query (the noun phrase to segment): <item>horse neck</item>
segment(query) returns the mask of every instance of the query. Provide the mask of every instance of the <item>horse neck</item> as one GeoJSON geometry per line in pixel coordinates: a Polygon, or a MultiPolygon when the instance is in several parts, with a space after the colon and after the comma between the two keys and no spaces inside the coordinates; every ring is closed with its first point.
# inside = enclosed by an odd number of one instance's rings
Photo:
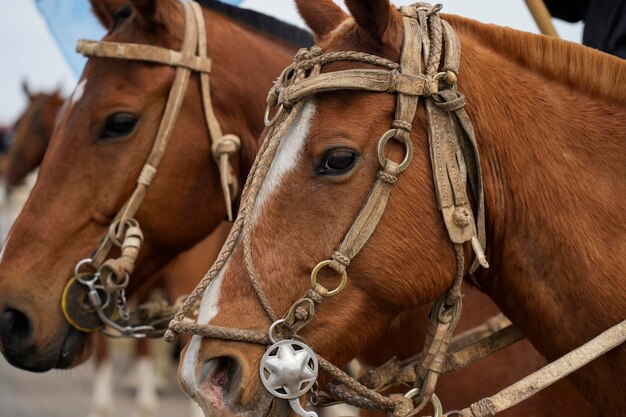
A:
{"type": "Polygon", "coordinates": [[[290,64],[298,47],[289,45],[275,38],[235,22],[229,18],[206,8],[204,12],[207,24],[208,52],[213,62],[211,77],[212,98],[215,111],[225,133],[234,133],[240,136],[242,143],[241,179],[244,180],[253,162],[259,147],[258,142],[264,127],[263,116],[267,94],[276,78],[283,68],[290,64]]]}
{"type": "MultiPolygon", "coordinates": [[[[592,66],[591,61],[603,60],[615,66],[614,76],[625,76],[626,68],[615,64],[610,57],[575,46],[511,31],[504,42],[495,42],[503,28],[492,28],[454,18],[453,23],[462,40],[463,50],[459,87],[467,96],[467,109],[476,129],[485,183],[489,269],[478,274],[480,284],[506,314],[521,327],[532,342],[546,357],[557,357],[590,339],[622,318],[626,309],[624,298],[614,296],[626,292],[626,282],[623,277],[624,259],[623,255],[626,219],[621,192],[626,174],[623,162],[626,158],[622,141],[626,133],[625,96],[588,83],[589,79],[577,84],[574,76],[569,77],[565,68],[561,77],[555,78],[556,71],[541,63],[541,44],[534,51],[528,50],[523,62],[519,59],[519,43],[530,40],[545,43],[546,47],[568,49],[565,55],[573,59],[572,49],[583,68],[592,66]],[[569,321],[577,326],[562,326],[569,321]]],[[[558,68],[566,63],[552,62],[558,68]]]]}

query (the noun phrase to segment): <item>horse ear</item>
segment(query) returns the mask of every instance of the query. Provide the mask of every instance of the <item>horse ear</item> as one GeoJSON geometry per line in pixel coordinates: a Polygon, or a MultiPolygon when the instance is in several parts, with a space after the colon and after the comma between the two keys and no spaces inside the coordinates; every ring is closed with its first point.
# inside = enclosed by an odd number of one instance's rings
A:
{"type": "Polygon", "coordinates": [[[29,99],[33,96],[32,92],[31,92],[26,79],[23,79],[22,82],[22,89],[23,91],[29,99]]]}
{"type": "Polygon", "coordinates": [[[140,23],[147,29],[152,27],[165,25],[176,13],[179,1],[177,0],[128,0],[135,13],[140,23]]]}
{"type": "Polygon", "coordinates": [[[393,7],[388,0],[346,0],[345,3],[356,22],[359,28],[360,33],[364,34],[370,40],[379,45],[385,44],[394,45],[398,37],[402,33],[401,18],[399,14],[393,7]]]}
{"type": "Polygon", "coordinates": [[[98,19],[104,28],[108,30],[112,27],[116,11],[124,4],[125,4],[125,0],[90,0],[91,7],[94,14],[98,19]]]}
{"type": "Polygon", "coordinates": [[[327,35],[349,16],[335,3],[331,0],[296,0],[296,4],[300,15],[308,26],[314,33],[317,42],[327,35]]]}

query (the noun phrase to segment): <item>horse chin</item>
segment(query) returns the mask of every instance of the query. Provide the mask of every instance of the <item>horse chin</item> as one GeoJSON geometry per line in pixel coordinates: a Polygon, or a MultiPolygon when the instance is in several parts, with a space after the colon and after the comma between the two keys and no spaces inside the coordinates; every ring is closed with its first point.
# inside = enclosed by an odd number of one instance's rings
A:
{"type": "Polygon", "coordinates": [[[280,400],[275,398],[272,402],[270,407],[265,417],[287,417],[291,415],[290,410],[289,403],[285,400],[280,400]]]}
{"type": "Polygon", "coordinates": [[[205,416],[218,417],[241,417],[253,415],[255,416],[270,417],[289,417],[292,413],[289,411],[291,410],[287,401],[263,395],[262,397],[266,400],[255,401],[255,409],[238,410],[234,410],[223,407],[216,407],[214,402],[208,401],[204,398],[195,397],[201,407],[205,416]]]}
{"type": "Polygon", "coordinates": [[[86,361],[89,358],[91,350],[91,337],[86,333],[80,331],[72,327],[70,327],[63,341],[57,361],[54,368],[59,369],[68,369],[79,365],[86,361]]]}

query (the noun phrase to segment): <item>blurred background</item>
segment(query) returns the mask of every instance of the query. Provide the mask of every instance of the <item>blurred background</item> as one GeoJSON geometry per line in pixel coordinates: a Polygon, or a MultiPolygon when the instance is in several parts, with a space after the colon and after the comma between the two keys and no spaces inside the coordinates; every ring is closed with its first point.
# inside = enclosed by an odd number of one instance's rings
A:
{"type": "MultiPolygon", "coordinates": [[[[80,74],[82,59],[72,52],[75,41],[71,35],[49,27],[40,10],[48,10],[53,16],[56,8],[71,8],[72,4],[82,5],[82,11],[67,15],[65,23],[77,29],[83,37],[100,38],[104,31],[89,13],[88,0],[0,0],[0,130],[10,128],[26,107],[29,99],[22,86],[26,80],[30,92],[48,92],[58,89],[64,98],[72,91],[80,74]],[[65,52],[59,48],[57,41],[67,44],[65,52]]],[[[112,355],[115,360],[115,376],[109,376],[114,381],[115,399],[112,409],[105,413],[93,409],[93,398],[99,394],[93,391],[93,382],[97,377],[92,362],[71,371],[55,371],[40,375],[32,374],[12,368],[0,356],[0,417],[121,417],[145,415],[133,399],[140,389],[137,383],[145,371],[131,357],[132,346],[127,341],[113,344],[112,355]]],[[[458,14],[478,20],[536,33],[538,30],[523,0],[443,0],[445,13],[458,14]]],[[[159,341],[151,342],[158,358],[151,377],[156,382],[163,398],[152,416],[190,415],[191,405],[177,386],[174,354],[159,341]]],[[[35,178],[31,174],[21,186],[12,188],[10,197],[0,198],[0,242],[3,242],[12,222],[26,199],[35,178]]],[[[263,12],[300,26],[304,26],[295,9],[294,3],[289,0],[230,0],[229,3],[263,12]]],[[[561,38],[580,43],[582,35],[582,24],[569,24],[555,19],[555,26],[561,38]]],[[[405,0],[393,2],[398,6],[414,2],[405,0]]]]}

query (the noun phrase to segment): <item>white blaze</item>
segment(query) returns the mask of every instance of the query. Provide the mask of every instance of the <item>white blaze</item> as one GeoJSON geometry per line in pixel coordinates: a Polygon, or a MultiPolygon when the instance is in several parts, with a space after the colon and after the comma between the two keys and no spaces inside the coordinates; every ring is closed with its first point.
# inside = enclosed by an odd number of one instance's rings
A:
{"type": "MultiPolygon", "coordinates": [[[[305,104],[302,110],[286,133],[278,147],[276,154],[258,196],[254,216],[258,215],[258,210],[272,193],[279,187],[282,180],[287,173],[295,167],[299,160],[309,131],[310,122],[315,111],[315,105],[310,101],[305,104]]],[[[182,364],[181,377],[187,391],[193,395],[197,392],[198,384],[196,373],[199,351],[201,345],[202,337],[194,334],[189,344],[182,364]]],[[[223,276],[228,265],[228,261],[209,286],[203,296],[197,322],[201,324],[206,324],[218,314],[219,306],[220,288],[223,276]]]]}
{"type": "Polygon", "coordinates": [[[87,84],[87,80],[86,78],[82,80],[81,80],[74,91],[71,98],[71,105],[73,105],[79,101],[82,97],[84,93],[86,84],[87,84]]]}
{"type": "MultiPolygon", "coordinates": [[[[217,315],[221,283],[225,271],[229,264],[227,260],[227,262],[205,291],[201,303],[197,323],[202,324],[206,324],[217,315]]],[[[183,362],[181,376],[182,381],[186,386],[188,392],[193,393],[197,392],[197,381],[195,372],[198,360],[198,356],[202,338],[202,336],[194,335],[189,343],[183,362]]]]}
{"type": "Polygon", "coordinates": [[[315,107],[312,101],[308,101],[304,106],[301,112],[296,118],[282,139],[280,143],[258,196],[254,211],[255,220],[258,215],[264,203],[268,198],[279,186],[282,180],[287,173],[294,168],[300,159],[300,155],[304,147],[305,142],[309,132],[311,119],[315,112],[315,107]]]}

